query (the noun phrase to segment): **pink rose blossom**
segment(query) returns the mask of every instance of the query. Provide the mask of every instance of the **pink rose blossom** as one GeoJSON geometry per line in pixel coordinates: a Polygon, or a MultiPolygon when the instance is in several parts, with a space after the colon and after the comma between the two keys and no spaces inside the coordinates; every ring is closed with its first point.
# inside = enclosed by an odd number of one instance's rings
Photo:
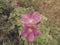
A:
{"type": "Polygon", "coordinates": [[[23,25],[30,26],[34,26],[34,25],[39,23],[41,19],[41,17],[39,13],[37,12],[28,12],[30,13],[23,14],[21,17],[21,21],[23,25]]]}
{"type": "Polygon", "coordinates": [[[40,30],[37,29],[33,27],[27,27],[25,26],[21,33],[22,38],[24,38],[29,41],[32,42],[34,39],[34,37],[39,35],[40,34],[40,30]]]}

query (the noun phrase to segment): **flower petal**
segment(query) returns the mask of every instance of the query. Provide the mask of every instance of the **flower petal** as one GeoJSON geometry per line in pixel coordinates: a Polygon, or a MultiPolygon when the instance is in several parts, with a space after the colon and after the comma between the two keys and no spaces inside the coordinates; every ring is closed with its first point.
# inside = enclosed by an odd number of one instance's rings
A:
{"type": "Polygon", "coordinates": [[[38,29],[33,27],[33,30],[34,36],[38,36],[40,34],[40,30],[38,30],[38,29]]]}
{"type": "Polygon", "coordinates": [[[24,30],[22,30],[21,35],[23,38],[26,38],[28,34],[28,30],[27,32],[28,28],[24,27],[24,30]]]}
{"type": "Polygon", "coordinates": [[[32,16],[33,21],[34,19],[34,24],[38,23],[39,21],[40,23],[41,18],[40,14],[38,12],[34,12],[32,16]]]}
{"type": "Polygon", "coordinates": [[[29,33],[27,37],[25,38],[29,41],[32,42],[34,39],[34,34],[33,33],[29,33]]]}
{"type": "Polygon", "coordinates": [[[22,14],[21,21],[23,24],[27,23],[27,19],[29,19],[28,16],[25,15],[27,14],[23,15],[22,14]]]}
{"type": "Polygon", "coordinates": [[[30,22],[28,22],[32,16],[32,12],[26,14],[23,14],[21,17],[21,23],[22,21],[23,25],[28,25],[28,26],[32,25],[28,23],[30,22]]]}

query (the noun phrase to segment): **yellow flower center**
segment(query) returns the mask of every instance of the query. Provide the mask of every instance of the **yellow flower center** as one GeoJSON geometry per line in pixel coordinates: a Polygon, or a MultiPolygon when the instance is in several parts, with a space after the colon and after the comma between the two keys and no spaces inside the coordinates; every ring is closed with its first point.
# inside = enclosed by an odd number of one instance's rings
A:
{"type": "Polygon", "coordinates": [[[33,20],[31,19],[27,22],[32,23],[33,23],[33,20]]]}
{"type": "Polygon", "coordinates": [[[28,32],[32,32],[32,29],[29,29],[28,32]]]}

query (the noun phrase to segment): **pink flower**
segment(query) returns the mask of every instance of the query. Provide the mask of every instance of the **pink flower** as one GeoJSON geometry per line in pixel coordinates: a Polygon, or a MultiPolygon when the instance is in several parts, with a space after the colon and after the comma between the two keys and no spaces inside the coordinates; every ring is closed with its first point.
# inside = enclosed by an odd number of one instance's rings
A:
{"type": "Polygon", "coordinates": [[[21,33],[22,38],[23,38],[31,42],[34,40],[34,37],[39,35],[40,34],[40,30],[37,29],[33,27],[27,27],[25,26],[21,33]]]}
{"type": "Polygon", "coordinates": [[[39,23],[41,19],[41,17],[39,13],[37,12],[30,12],[26,14],[23,14],[21,17],[21,21],[23,25],[30,26],[34,26],[34,25],[39,23]]]}
{"type": "Polygon", "coordinates": [[[16,4],[19,5],[20,4],[17,0],[16,4]]]}

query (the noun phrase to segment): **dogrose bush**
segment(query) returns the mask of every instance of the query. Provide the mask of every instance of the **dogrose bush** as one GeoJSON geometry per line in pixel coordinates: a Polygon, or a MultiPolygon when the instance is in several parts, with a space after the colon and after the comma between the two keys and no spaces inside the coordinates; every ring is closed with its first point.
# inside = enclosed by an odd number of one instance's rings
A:
{"type": "MultiPolygon", "coordinates": [[[[60,32],[59,28],[60,29],[58,24],[58,26],[54,24],[56,22],[52,22],[55,20],[51,19],[51,21],[49,17],[47,17],[51,15],[50,14],[52,14],[52,13],[49,13],[49,15],[47,15],[47,14],[44,13],[46,13],[44,8],[43,11],[41,8],[44,4],[43,5],[44,0],[39,0],[37,1],[41,3],[39,6],[36,0],[36,3],[35,0],[0,0],[0,45],[60,45],[59,41],[60,43],[60,34],[59,30],[60,32]],[[29,42],[25,40],[23,40],[19,34],[19,33],[23,28],[23,27],[20,20],[22,14],[24,14],[30,12],[34,12],[35,11],[39,11],[40,12],[42,17],[41,22],[40,24],[35,26],[35,27],[39,28],[41,32],[39,36],[34,38],[36,39],[32,42],[29,42]],[[44,16],[45,14],[46,15],[46,17],[44,16]],[[40,10],[39,8],[40,5],[40,10]]],[[[51,7],[48,6],[46,4],[45,7],[47,6],[47,7],[46,10],[47,11],[50,11],[48,10],[47,9],[51,7]]],[[[49,3],[53,4],[50,2],[52,2],[54,1],[47,1],[47,3],[51,4],[49,3]]],[[[53,14],[52,17],[53,16],[54,16],[53,14]]]]}

